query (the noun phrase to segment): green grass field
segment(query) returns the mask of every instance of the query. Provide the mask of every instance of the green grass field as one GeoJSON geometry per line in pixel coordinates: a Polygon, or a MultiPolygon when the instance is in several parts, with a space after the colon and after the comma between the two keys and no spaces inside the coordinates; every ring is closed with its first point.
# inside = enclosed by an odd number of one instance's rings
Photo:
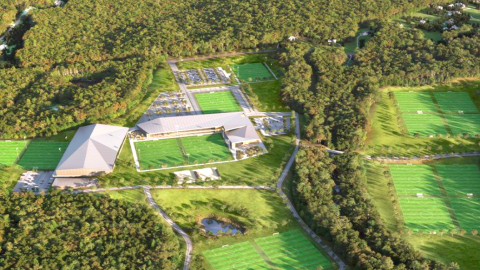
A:
{"type": "Polygon", "coordinates": [[[456,112],[462,111],[466,113],[478,113],[478,110],[467,92],[434,92],[433,94],[440,108],[444,112],[453,112],[458,113],[456,112]]]}
{"type": "Polygon", "coordinates": [[[431,167],[427,165],[390,165],[390,170],[397,194],[400,195],[416,196],[417,193],[421,193],[425,195],[441,195],[441,193],[437,183],[431,167]]]}
{"type": "Polygon", "coordinates": [[[461,228],[468,232],[473,229],[480,231],[480,198],[450,198],[451,204],[453,209],[455,213],[456,218],[458,221],[461,228]]]}
{"type": "Polygon", "coordinates": [[[434,136],[438,134],[444,135],[447,134],[447,130],[444,124],[442,117],[438,114],[418,114],[406,113],[402,114],[405,124],[409,134],[412,135],[418,134],[421,136],[434,136]]]}
{"type": "Polygon", "coordinates": [[[185,154],[189,156],[190,163],[206,163],[218,161],[223,161],[227,160],[233,157],[227,146],[221,134],[214,134],[212,135],[198,136],[181,138],[182,143],[185,150],[185,154]]]}
{"type": "Polygon", "coordinates": [[[27,143],[26,141],[0,141],[0,164],[4,165],[9,166],[13,165],[17,160],[18,156],[21,154],[27,143]]]}
{"type": "Polygon", "coordinates": [[[415,112],[419,111],[426,112],[437,112],[435,105],[429,93],[423,92],[395,92],[395,97],[401,112],[415,112]]]}
{"type": "Polygon", "coordinates": [[[237,269],[260,270],[267,270],[271,269],[265,261],[259,254],[255,249],[250,242],[242,242],[234,245],[223,247],[207,251],[203,253],[207,260],[215,270],[233,270],[237,269]]]}
{"type": "Polygon", "coordinates": [[[194,95],[198,102],[200,106],[203,113],[208,114],[215,113],[238,112],[242,111],[242,109],[231,92],[229,91],[219,91],[221,92],[203,93],[198,93],[194,95]]]}
{"type": "Polygon", "coordinates": [[[243,80],[247,82],[251,82],[265,80],[269,80],[274,78],[273,76],[263,63],[247,63],[249,64],[233,65],[232,69],[233,69],[235,75],[241,80],[243,80]]]}
{"type": "Polygon", "coordinates": [[[446,205],[442,198],[414,198],[400,197],[399,200],[405,224],[410,229],[414,231],[422,230],[425,231],[438,231],[445,228],[446,230],[455,228],[446,205]]]}
{"type": "Polygon", "coordinates": [[[469,14],[471,17],[469,22],[472,23],[480,23],[480,9],[475,8],[475,6],[473,5],[469,5],[468,8],[463,10],[463,12],[469,14]]]}
{"type": "MultiPolygon", "coordinates": [[[[287,112],[292,111],[288,107],[283,104],[280,97],[280,93],[281,81],[279,80],[275,80],[269,81],[260,82],[249,84],[253,92],[258,98],[259,104],[254,104],[259,111],[270,112],[287,112]]],[[[247,96],[250,96],[250,92],[246,91],[247,96]]]]}
{"type": "Polygon", "coordinates": [[[220,161],[224,161],[233,158],[221,134],[206,135],[168,139],[157,140],[151,141],[135,142],[135,147],[139,158],[140,166],[142,170],[162,168],[163,167],[172,167],[191,164],[206,163],[220,161]]]}
{"type": "Polygon", "coordinates": [[[294,230],[274,235],[255,239],[255,242],[267,256],[276,268],[277,269],[301,269],[316,270],[320,266],[327,270],[332,268],[332,264],[330,260],[323,255],[299,230],[294,230]]]}
{"type": "Polygon", "coordinates": [[[467,194],[471,193],[475,195],[480,195],[480,171],[477,165],[469,164],[465,164],[463,165],[436,165],[435,167],[442,181],[448,195],[452,197],[455,196],[464,196],[467,194]]]}
{"type": "Polygon", "coordinates": [[[40,140],[31,141],[18,163],[21,166],[25,169],[52,170],[54,170],[58,164],[69,144],[69,142],[59,142],[40,140]]]}
{"type": "Polygon", "coordinates": [[[451,130],[454,135],[467,133],[473,135],[480,134],[480,114],[445,114],[445,118],[451,130]]]}
{"type": "Polygon", "coordinates": [[[359,28],[354,38],[350,42],[346,43],[343,44],[344,49],[345,53],[354,53],[357,48],[357,37],[359,41],[363,39],[366,41],[367,41],[372,37],[370,36],[363,36],[359,37],[360,34],[366,31],[368,31],[371,29],[367,28],[359,28]]]}

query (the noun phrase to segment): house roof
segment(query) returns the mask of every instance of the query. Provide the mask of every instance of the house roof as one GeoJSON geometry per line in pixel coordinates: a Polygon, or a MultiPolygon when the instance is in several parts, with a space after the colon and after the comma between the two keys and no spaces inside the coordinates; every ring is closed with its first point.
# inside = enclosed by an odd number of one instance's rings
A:
{"type": "Polygon", "coordinates": [[[229,113],[207,114],[184,116],[171,117],[159,118],[136,125],[144,131],[150,134],[166,133],[187,131],[210,128],[223,127],[226,131],[239,128],[249,124],[251,125],[250,119],[240,112],[233,113],[229,113]]]}
{"type": "Polygon", "coordinates": [[[74,136],[58,165],[56,170],[85,169],[112,170],[119,150],[128,131],[128,128],[98,124],[94,124],[88,126],[80,127],[74,136]]]}
{"type": "Polygon", "coordinates": [[[230,141],[233,143],[252,140],[260,140],[260,139],[254,127],[250,124],[243,127],[225,132],[230,141]]]}

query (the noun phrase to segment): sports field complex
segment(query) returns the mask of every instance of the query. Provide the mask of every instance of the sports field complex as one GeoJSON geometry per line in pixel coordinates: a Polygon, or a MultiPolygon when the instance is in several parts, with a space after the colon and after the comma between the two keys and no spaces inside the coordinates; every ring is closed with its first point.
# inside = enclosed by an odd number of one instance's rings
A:
{"type": "Polygon", "coordinates": [[[272,269],[270,266],[274,267],[273,269],[295,269],[315,270],[321,267],[326,270],[333,269],[332,262],[314,245],[310,241],[299,229],[277,234],[270,236],[258,238],[253,241],[240,243],[219,248],[207,251],[203,253],[210,265],[216,270],[230,270],[236,269],[253,270],[272,269]]]}
{"type": "Polygon", "coordinates": [[[229,91],[220,91],[216,92],[202,93],[197,93],[194,95],[203,113],[208,114],[215,113],[238,112],[242,111],[242,109],[231,92],[229,91]]]}
{"type": "Polygon", "coordinates": [[[274,77],[270,71],[266,68],[265,63],[250,63],[246,64],[234,65],[232,67],[234,73],[239,79],[247,82],[251,82],[265,80],[269,80],[274,79],[274,77]]]}
{"type": "Polygon", "coordinates": [[[457,228],[468,231],[473,229],[480,230],[480,168],[476,165],[472,164],[470,165],[390,165],[390,170],[392,178],[399,201],[404,221],[407,228],[417,231],[428,231],[426,232],[445,230],[457,228]]]}
{"type": "Polygon", "coordinates": [[[459,134],[468,134],[473,135],[480,134],[480,113],[467,92],[436,92],[422,91],[420,92],[395,92],[395,98],[405,126],[410,135],[433,136],[438,134],[443,135],[449,133],[454,135],[459,134]]]}

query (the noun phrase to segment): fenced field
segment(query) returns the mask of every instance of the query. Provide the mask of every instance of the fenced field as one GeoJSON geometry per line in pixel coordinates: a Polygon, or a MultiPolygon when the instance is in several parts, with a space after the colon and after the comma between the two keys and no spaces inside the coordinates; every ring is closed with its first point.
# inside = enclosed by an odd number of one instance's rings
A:
{"type": "Polygon", "coordinates": [[[246,64],[238,65],[233,65],[233,70],[236,76],[241,80],[248,81],[246,82],[251,82],[265,80],[269,80],[274,79],[273,75],[270,72],[265,66],[263,63],[250,63],[246,64]]]}
{"type": "Polygon", "coordinates": [[[13,165],[17,160],[19,155],[21,154],[27,143],[28,142],[22,141],[0,141],[0,164],[4,165],[9,166],[13,165]]]}
{"type": "Polygon", "coordinates": [[[203,113],[207,114],[218,113],[234,112],[238,112],[243,111],[233,95],[230,91],[217,91],[219,92],[203,93],[198,93],[194,95],[197,100],[203,113]]]}
{"type": "Polygon", "coordinates": [[[43,140],[33,140],[28,146],[18,163],[21,166],[26,169],[49,170],[54,170],[58,164],[62,157],[70,142],[41,141],[43,140]]]}

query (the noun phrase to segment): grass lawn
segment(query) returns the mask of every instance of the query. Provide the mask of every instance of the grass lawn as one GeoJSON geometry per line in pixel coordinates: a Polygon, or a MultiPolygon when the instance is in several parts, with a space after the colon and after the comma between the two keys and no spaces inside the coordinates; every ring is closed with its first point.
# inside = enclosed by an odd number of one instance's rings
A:
{"type": "Polygon", "coordinates": [[[232,67],[234,73],[239,79],[247,82],[251,82],[265,80],[269,80],[274,79],[273,75],[270,72],[265,66],[264,63],[246,63],[248,64],[244,64],[234,65],[232,67]]]}
{"type": "MultiPolygon", "coordinates": [[[[258,98],[259,104],[255,105],[259,111],[268,112],[287,112],[292,111],[288,107],[283,104],[280,97],[280,92],[281,80],[274,80],[272,81],[268,81],[260,82],[249,84],[253,92],[258,98]]],[[[245,94],[250,95],[247,90],[245,94]]]]}
{"type": "Polygon", "coordinates": [[[122,191],[111,191],[98,193],[101,194],[107,195],[113,199],[122,200],[131,203],[136,203],[143,204],[147,205],[148,203],[145,195],[143,189],[139,188],[141,189],[126,190],[122,191]]]}
{"type": "Polygon", "coordinates": [[[469,14],[471,17],[469,22],[472,23],[480,23],[480,9],[478,9],[473,5],[469,5],[468,8],[463,10],[463,12],[469,14]]]}
{"type": "MultiPolygon", "coordinates": [[[[440,19],[438,15],[427,14],[426,12],[420,11],[416,11],[418,12],[411,12],[404,15],[420,18],[425,19],[432,22],[437,20],[440,19]]],[[[439,31],[434,31],[432,32],[421,29],[417,29],[422,31],[424,35],[424,38],[433,40],[435,42],[442,40],[442,33],[439,31]]],[[[408,22],[404,18],[400,18],[392,21],[394,23],[400,23],[404,25],[404,27],[408,28],[412,28],[413,26],[412,24],[406,23],[408,22]]]]}
{"type": "Polygon", "coordinates": [[[418,111],[427,112],[437,112],[437,110],[429,92],[395,92],[395,97],[401,112],[404,113],[406,112],[415,113],[418,111]]]}
{"type": "MultiPolygon", "coordinates": [[[[272,144],[266,144],[269,149],[269,153],[256,157],[234,162],[210,165],[201,165],[189,168],[190,170],[202,168],[217,167],[222,177],[222,183],[229,184],[236,184],[257,185],[272,184],[276,182],[278,176],[281,172],[280,164],[290,157],[293,150],[292,139],[288,136],[272,137],[272,144]]],[[[115,169],[113,173],[101,177],[99,182],[102,187],[117,186],[142,185],[148,185],[172,184],[175,182],[173,173],[182,169],[171,169],[156,171],[138,173],[135,168],[131,151],[131,147],[123,147],[117,160],[115,169]]]]}
{"type": "Polygon", "coordinates": [[[461,81],[451,85],[430,87],[413,87],[391,88],[385,89],[380,93],[378,103],[371,109],[370,118],[371,127],[367,134],[366,145],[362,152],[371,155],[408,156],[414,155],[419,156],[434,154],[480,150],[479,139],[472,138],[466,139],[454,136],[450,137],[436,137],[432,138],[424,137],[416,137],[403,133],[400,125],[397,120],[397,114],[393,100],[389,98],[388,91],[428,91],[432,90],[435,92],[440,91],[444,92],[451,91],[469,92],[477,107],[480,103],[480,98],[474,95],[475,91],[479,89],[480,85],[478,81],[461,81]]]}
{"type": "Polygon", "coordinates": [[[395,187],[395,189],[398,195],[416,196],[417,193],[421,193],[425,195],[442,195],[438,186],[431,166],[425,165],[389,165],[390,171],[395,187]]]}
{"type": "Polygon", "coordinates": [[[435,165],[435,168],[445,187],[447,193],[450,197],[459,196],[465,196],[470,193],[477,195],[480,195],[480,171],[477,165],[471,164],[465,164],[461,165],[435,165]]]}
{"type": "Polygon", "coordinates": [[[177,62],[177,65],[180,70],[199,69],[205,68],[222,67],[228,72],[229,70],[227,67],[230,65],[238,64],[253,63],[275,61],[267,55],[269,54],[250,54],[248,55],[242,55],[227,57],[211,58],[211,59],[191,61],[183,61],[177,62]]]}
{"type": "Polygon", "coordinates": [[[480,231],[480,198],[449,198],[456,217],[461,228],[468,232],[469,232],[473,229],[480,231]]]}
{"type": "Polygon", "coordinates": [[[448,112],[452,112],[456,113],[462,111],[465,113],[478,113],[478,110],[467,92],[435,92],[433,94],[440,108],[444,113],[448,112]]]}
{"type": "Polygon", "coordinates": [[[445,114],[445,118],[451,130],[454,135],[467,133],[473,135],[480,134],[480,114],[445,114]]]}
{"type": "MultiPolygon", "coordinates": [[[[301,230],[299,225],[295,220],[281,199],[275,192],[259,190],[152,190],[152,194],[157,203],[163,207],[173,220],[189,233],[195,246],[194,252],[198,255],[206,252],[206,258],[218,266],[210,269],[232,269],[219,267],[224,265],[214,256],[216,252],[207,252],[211,250],[221,252],[217,249],[225,245],[232,245],[240,243],[246,243],[232,248],[246,253],[244,261],[251,257],[259,260],[255,253],[251,251],[249,245],[257,246],[255,239],[262,237],[271,236],[275,233],[291,231],[296,229],[301,230]],[[199,220],[212,214],[218,217],[228,219],[244,226],[248,230],[244,235],[228,236],[223,236],[216,238],[203,237],[199,232],[202,226],[198,225],[199,220]],[[240,215],[235,209],[242,208],[244,213],[240,215]]],[[[324,255],[315,249],[316,258],[323,261],[324,255]]],[[[303,237],[308,243],[310,239],[305,238],[302,230],[296,237],[299,241],[303,237]]]]}
{"type": "Polygon", "coordinates": [[[221,134],[213,134],[211,135],[196,136],[168,139],[164,139],[151,141],[135,142],[135,147],[139,158],[140,166],[142,170],[161,168],[165,166],[172,167],[190,164],[224,161],[233,158],[221,134]]]}
{"type": "Polygon", "coordinates": [[[266,262],[255,249],[250,242],[243,242],[241,243],[235,244],[211,250],[207,251],[203,253],[205,257],[212,267],[213,269],[217,270],[240,269],[263,270],[261,269],[267,270],[271,269],[266,262]]]}
{"type": "Polygon", "coordinates": [[[196,98],[203,113],[208,114],[217,113],[238,112],[243,111],[233,95],[230,91],[219,91],[221,92],[202,93],[198,93],[194,94],[195,98],[196,98]]]}
{"type": "Polygon", "coordinates": [[[28,142],[29,141],[0,141],[0,165],[4,165],[9,166],[13,165],[17,160],[19,156],[22,152],[28,142]]]}
{"type": "Polygon", "coordinates": [[[411,229],[415,232],[421,230],[428,232],[431,231],[439,231],[443,229],[447,230],[455,228],[453,221],[450,216],[449,211],[445,202],[442,198],[431,198],[400,197],[399,200],[405,224],[407,228],[411,229]]]}
{"type": "Polygon", "coordinates": [[[402,116],[409,134],[412,135],[418,134],[421,136],[434,136],[438,134],[443,135],[447,134],[447,130],[444,124],[442,117],[438,114],[411,114],[405,113],[407,114],[402,114],[402,116]]]}
{"type": "Polygon", "coordinates": [[[370,29],[368,28],[359,28],[353,40],[347,43],[343,44],[344,49],[345,53],[354,53],[357,47],[357,38],[360,40],[364,39],[367,41],[372,37],[368,36],[363,36],[359,38],[358,38],[360,34],[366,31],[370,31],[370,29]]]}
{"type": "Polygon", "coordinates": [[[69,142],[60,142],[40,140],[33,140],[28,146],[20,159],[18,163],[21,166],[25,169],[33,169],[35,168],[39,170],[54,170],[58,164],[69,144],[69,142]]]}
{"type": "Polygon", "coordinates": [[[158,67],[153,73],[152,81],[146,90],[147,92],[144,97],[137,106],[133,107],[130,111],[121,116],[111,120],[106,124],[110,124],[123,126],[130,127],[134,126],[137,122],[142,116],[148,108],[154,101],[161,92],[179,91],[179,87],[175,80],[172,72],[170,68],[166,63],[161,63],[158,67]]]}
{"type": "Polygon", "coordinates": [[[462,236],[458,235],[452,236],[446,234],[442,236],[438,235],[421,235],[415,234],[410,236],[405,236],[407,241],[413,244],[414,248],[419,251],[428,258],[437,260],[446,264],[453,262],[457,262],[462,270],[478,270],[478,266],[480,265],[480,245],[480,237],[468,235],[462,236]]]}

